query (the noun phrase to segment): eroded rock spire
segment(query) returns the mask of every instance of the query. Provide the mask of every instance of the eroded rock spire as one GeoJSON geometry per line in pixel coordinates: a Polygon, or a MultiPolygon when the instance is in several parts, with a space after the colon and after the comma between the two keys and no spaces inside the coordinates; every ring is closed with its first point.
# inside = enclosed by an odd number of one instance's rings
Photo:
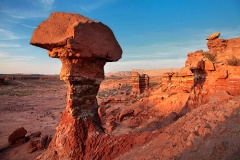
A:
{"type": "Polygon", "coordinates": [[[98,106],[96,97],[100,84],[104,78],[104,66],[106,62],[115,61],[119,60],[122,54],[122,50],[110,28],[100,22],[97,22],[78,14],[57,12],[51,14],[47,20],[42,22],[34,32],[30,44],[49,50],[48,51],[49,56],[53,58],[58,58],[62,61],[62,66],[60,74],[60,79],[65,81],[68,85],[67,100],[67,106],[62,116],[60,124],[57,129],[56,133],[47,151],[38,158],[40,159],[83,159],[85,152],[86,144],[89,138],[91,138],[103,132],[100,119],[97,112],[98,106]]]}

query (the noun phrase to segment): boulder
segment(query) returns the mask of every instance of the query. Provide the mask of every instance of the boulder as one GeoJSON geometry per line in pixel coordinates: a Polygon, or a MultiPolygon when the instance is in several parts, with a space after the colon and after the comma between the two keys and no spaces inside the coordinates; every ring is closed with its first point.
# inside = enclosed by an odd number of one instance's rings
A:
{"type": "Polygon", "coordinates": [[[18,140],[22,138],[25,138],[26,133],[27,135],[27,130],[26,130],[22,127],[15,130],[15,131],[11,133],[11,134],[8,138],[8,142],[11,144],[13,144],[18,140]]]}
{"type": "Polygon", "coordinates": [[[217,78],[220,79],[226,79],[228,76],[228,70],[227,70],[224,68],[220,68],[217,73],[217,78]]]}
{"type": "Polygon", "coordinates": [[[40,131],[36,131],[38,132],[35,132],[29,135],[28,137],[31,139],[31,138],[40,137],[41,136],[41,132],[40,131]]]}
{"type": "Polygon", "coordinates": [[[220,35],[220,33],[219,32],[216,32],[212,33],[212,34],[208,36],[206,40],[213,40],[219,37],[220,35]]]}
{"type": "Polygon", "coordinates": [[[207,60],[203,63],[205,63],[205,65],[204,69],[207,71],[214,71],[215,69],[214,63],[209,60],[207,60]]]}
{"type": "Polygon", "coordinates": [[[129,109],[125,108],[126,109],[122,109],[120,113],[117,117],[116,119],[120,122],[125,118],[123,117],[126,117],[131,115],[135,112],[134,111],[133,109],[129,109]]]}
{"type": "Polygon", "coordinates": [[[120,59],[122,55],[122,50],[115,38],[115,37],[111,29],[102,23],[93,20],[78,14],[66,13],[60,12],[56,12],[51,14],[49,18],[41,23],[36,29],[33,34],[30,44],[49,50],[49,56],[54,58],[58,58],[64,56],[80,58],[102,58],[108,61],[116,61],[120,59]]]}

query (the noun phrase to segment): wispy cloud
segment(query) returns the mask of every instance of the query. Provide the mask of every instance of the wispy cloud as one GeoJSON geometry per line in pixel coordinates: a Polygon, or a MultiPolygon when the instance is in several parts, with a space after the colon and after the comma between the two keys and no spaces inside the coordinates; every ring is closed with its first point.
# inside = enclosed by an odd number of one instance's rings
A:
{"type": "Polygon", "coordinates": [[[32,28],[35,29],[36,27],[24,24],[20,24],[23,26],[28,28],[32,28]]]}
{"type": "Polygon", "coordinates": [[[81,10],[85,11],[86,12],[90,12],[97,9],[110,2],[112,1],[110,0],[100,0],[102,1],[98,0],[95,0],[91,1],[87,0],[83,0],[79,2],[81,3],[80,6],[81,10]]]}
{"type": "Polygon", "coordinates": [[[3,0],[8,2],[2,3],[1,4],[1,9],[0,13],[3,14],[7,15],[12,18],[17,19],[27,19],[32,18],[47,17],[51,9],[54,2],[54,0],[36,0],[32,1],[26,0],[21,0],[21,2],[15,2],[18,4],[13,5],[12,2],[5,0],[3,0]],[[21,3],[21,7],[20,8],[18,3],[21,3]]]}
{"type": "Polygon", "coordinates": [[[2,29],[0,27],[0,33],[1,37],[0,35],[0,40],[11,40],[18,39],[21,37],[16,36],[15,33],[12,32],[8,30],[2,29]]]}
{"type": "Polygon", "coordinates": [[[22,46],[20,44],[8,43],[4,43],[0,42],[0,49],[1,47],[8,48],[17,48],[22,46]]]}
{"type": "Polygon", "coordinates": [[[55,0],[39,0],[39,3],[43,5],[44,9],[49,11],[49,9],[50,11],[55,0]]]}
{"type": "Polygon", "coordinates": [[[1,62],[2,61],[6,61],[4,62],[9,61],[29,61],[35,58],[36,57],[30,56],[21,56],[11,55],[0,53],[1,62]]]}

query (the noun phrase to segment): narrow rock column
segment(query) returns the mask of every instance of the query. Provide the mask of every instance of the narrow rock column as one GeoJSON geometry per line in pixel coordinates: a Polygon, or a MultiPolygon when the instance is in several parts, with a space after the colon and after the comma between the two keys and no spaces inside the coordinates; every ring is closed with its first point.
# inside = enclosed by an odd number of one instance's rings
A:
{"type": "Polygon", "coordinates": [[[48,150],[42,155],[40,159],[47,159],[55,157],[62,159],[66,158],[75,159],[83,159],[85,152],[85,146],[89,138],[94,138],[103,132],[100,119],[97,112],[98,106],[96,98],[97,93],[101,82],[104,78],[104,72],[103,68],[106,62],[100,59],[91,60],[77,59],[72,59],[61,57],[62,64],[62,68],[60,78],[65,81],[68,85],[67,100],[67,106],[64,112],[59,126],[58,126],[56,134],[50,145],[48,150]],[[72,76],[69,75],[71,72],[72,76]]]}
{"type": "Polygon", "coordinates": [[[48,20],[42,22],[34,32],[30,44],[49,50],[48,51],[49,56],[53,58],[58,58],[62,61],[62,66],[60,74],[60,79],[65,81],[68,85],[67,100],[67,105],[62,115],[60,124],[57,128],[57,131],[48,148],[49,149],[37,158],[43,160],[68,159],[84,159],[84,157],[89,151],[89,147],[97,138],[103,131],[98,113],[98,105],[96,97],[100,84],[104,78],[104,66],[106,62],[119,60],[121,58],[122,52],[121,48],[116,40],[114,35],[108,27],[100,22],[97,22],[83,16],[76,14],[57,12],[51,14],[48,20]]]}
{"type": "Polygon", "coordinates": [[[135,96],[139,94],[140,94],[140,76],[138,72],[132,71],[132,79],[131,77],[132,83],[132,93],[131,94],[135,96]]]}
{"type": "Polygon", "coordinates": [[[97,114],[98,104],[97,106],[96,95],[97,95],[100,84],[104,78],[104,66],[106,62],[105,60],[99,59],[88,60],[82,59],[71,59],[63,57],[61,57],[62,64],[62,68],[60,76],[60,79],[65,81],[68,85],[67,100],[67,109],[69,114],[76,118],[80,117],[83,118],[88,115],[93,116],[97,114]]]}

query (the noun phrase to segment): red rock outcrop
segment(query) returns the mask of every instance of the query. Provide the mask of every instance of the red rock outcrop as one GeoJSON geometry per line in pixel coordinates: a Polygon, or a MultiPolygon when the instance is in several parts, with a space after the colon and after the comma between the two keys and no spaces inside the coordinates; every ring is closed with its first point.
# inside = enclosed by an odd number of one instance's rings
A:
{"type": "Polygon", "coordinates": [[[217,38],[221,35],[220,34],[219,32],[214,32],[214,33],[210,35],[205,39],[208,40],[212,40],[217,38]]]}
{"type": "Polygon", "coordinates": [[[203,50],[199,50],[193,53],[189,53],[187,59],[185,63],[185,67],[182,68],[179,73],[165,73],[162,77],[162,84],[168,91],[173,90],[177,93],[180,91],[185,91],[190,93],[190,95],[184,109],[182,115],[183,115],[188,111],[184,111],[187,107],[188,109],[197,107],[207,102],[209,97],[211,97],[211,95],[223,90],[232,95],[239,95],[240,93],[237,88],[240,84],[240,46],[240,38],[234,38],[226,40],[217,38],[221,34],[213,36],[212,34],[208,37],[215,37],[213,38],[209,38],[207,45],[208,45],[209,51],[204,52],[203,50]]]}
{"type": "Polygon", "coordinates": [[[41,23],[34,32],[30,44],[49,50],[48,51],[49,56],[53,58],[59,58],[62,63],[62,67],[60,75],[60,79],[65,81],[68,85],[67,100],[67,106],[62,116],[60,124],[54,137],[50,144],[48,150],[38,158],[41,159],[84,159],[84,158],[91,148],[87,147],[87,143],[97,137],[103,130],[98,113],[98,105],[96,100],[96,96],[101,82],[104,78],[104,66],[107,61],[116,61],[121,58],[122,51],[111,30],[105,25],[100,22],[97,22],[77,14],[64,13],[58,12],[50,15],[49,19],[41,23]]]}
{"type": "Polygon", "coordinates": [[[27,130],[26,130],[22,127],[17,129],[8,137],[8,142],[11,144],[13,144],[17,142],[18,140],[23,139],[24,143],[25,142],[26,136],[25,135],[27,134],[27,130]]]}
{"type": "Polygon", "coordinates": [[[145,74],[140,75],[138,72],[132,71],[132,94],[135,95],[143,93],[149,88],[149,76],[145,74]]]}
{"type": "Polygon", "coordinates": [[[240,86],[240,69],[239,64],[231,64],[231,57],[235,57],[235,62],[240,61],[239,57],[240,53],[240,39],[238,38],[229,39],[229,40],[220,39],[217,37],[214,39],[209,39],[207,44],[210,51],[205,52],[201,51],[197,51],[189,54],[185,66],[190,68],[189,69],[193,72],[194,76],[194,85],[192,86],[192,90],[188,101],[186,106],[191,108],[199,106],[207,102],[210,97],[214,94],[221,91],[226,91],[230,95],[239,95],[240,93],[236,86],[240,86]]]}

